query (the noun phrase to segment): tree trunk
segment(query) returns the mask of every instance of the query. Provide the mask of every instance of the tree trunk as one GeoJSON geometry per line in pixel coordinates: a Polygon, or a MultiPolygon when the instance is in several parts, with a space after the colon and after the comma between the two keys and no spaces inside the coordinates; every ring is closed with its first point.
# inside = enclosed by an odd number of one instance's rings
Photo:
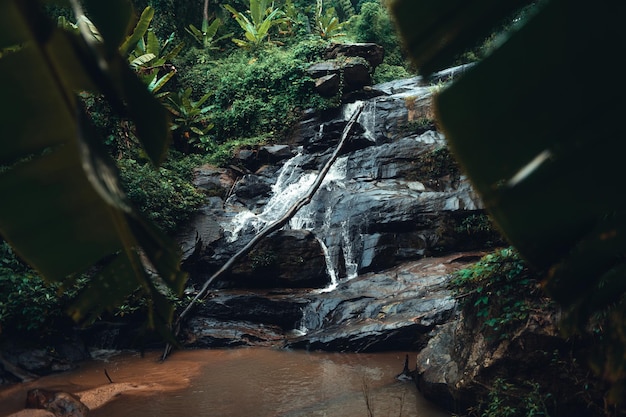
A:
{"type": "Polygon", "coordinates": [[[203,17],[204,21],[208,22],[209,19],[208,14],[208,6],[209,0],[204,0],[203,15],[203,17]]]}

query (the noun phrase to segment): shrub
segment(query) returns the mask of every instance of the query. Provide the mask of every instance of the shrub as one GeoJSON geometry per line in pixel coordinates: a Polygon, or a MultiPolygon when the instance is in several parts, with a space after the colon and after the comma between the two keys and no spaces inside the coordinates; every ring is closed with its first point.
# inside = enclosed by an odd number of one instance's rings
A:
{"type": "Polygon", "coordinates": [[[552,404],[555,401],[551,394],[542,392],[540,384],[532,381],[525,381],[521,385],[509,382],[503,379],[499,378],[495,380],[492,388],[488,395],[488,400],[478,406],[475,414],[484,417],[549,417],[548,404],[552,404]]]}
{"type": "MultiPolygon", "coordinates": [[[[325,44],[319,40],[306,40],[291,48],[268,47],[255,53],[243,50],[236,51],[218,61],[195,64],[190,71],[180,70],[181,83],[192,86],[194,91],[199,94],[210,91],[214,93],[205,104],[211,106],[210,112],[214,128],[210,133],[218,144],[232,139],[259,136],[282,138],[306,108],[323,108],[329,106],[330,102],[321,98],[314,90],[314,83],[306,73],[306,69],[310,62],[318,59],[325,44]]],[[[192,61],[193,57],[187,56],[187,61],[192,61]]]]}
{"type": "Polygon", "coordinates": [[[481,329],[490,340],[503,340],[511,336],[511,331],[528,319],[530,311],[537,305],[545,307],[546,305],[537,281],[533,278],[524,261],[513,248],[505,248],[485,256],[480,261],[468,268],[456,272],[452,281],[452,286],[460,296],[462,305],[466,311],[470,311],[480,321],[481,329]]]}
{"type": "Polygon", "coordinates": [[[72,288],[65,288],[62,293],[60,284],[49,285],[40,278],[35,271],[19,260],[9,245],[0,238],[0,334],[20,334],[26,337],[43,339],[57,331],[62,331],[62,323],[68,324],[69,320],[64,311],[78,290],[85,282],[84,278],[80,278],[72,288]]]}
{"type": "Polygon", "coordinates": [[[350,35],[358,42],[374,42],[384,47],[385,51],[385,64],[395,66],[406,66],[406,57],[401,48],[401,43],[400,39],[397,35],[396,28],[386,7],[381,5],[379,1],[370,1],[361,5],[360,14],[356,15],[349,21],[350,35]]]}
{"type": "Polygon", "coordinates": [[[121,178],[129,198],[144,215],[166,233],[173,233],[191,216],[204,200],[203,194],[192,185],[192,168],[200,164],[199,158],[195,156],[182,157],[178,154],[164,163],[160,168],[156,169],[147,161],[139,158],[126,157],[118,161],[121,178]]]}

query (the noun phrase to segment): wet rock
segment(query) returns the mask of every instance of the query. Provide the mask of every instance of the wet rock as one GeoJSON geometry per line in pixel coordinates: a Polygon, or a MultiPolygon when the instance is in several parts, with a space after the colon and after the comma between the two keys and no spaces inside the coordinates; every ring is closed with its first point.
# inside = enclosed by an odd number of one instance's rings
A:
{"type": "Polygon", "coordinates": [[[334,59],[340,57],[359,57],[365,59],[373,69],[382,63],[384,56],[384,48],[378,44],[372,43],[334,43],[329,46],[325,55],[326,59],[334,59]]]}
{"type": "Polygon", "coordinates": [[[340,88],[340,82],[341,78],[338,73],[332,73],[325,75],[321,76],[315,79],[315,87],[317,92],[323,97],[332,97],[337,94],[340,88]]]}
{"type": "Polygon", "coordinates": [[[63,371],[74,369],[77,363],[90,357],[83,341],[76,335],[69,336],[68,331],[68,339],[61,341],[49,342],[48,347],[44,349],[26,340],[20,339],[19,335],[14,335],[3,342],[0,348],[0,380],[13,381],[16,373],[12,371],[13,367],[18,373],[23,373],[25,378],[20,375],[19,379],[34,379],[37,375],[41,376],[63,371]],[[13,373],[13,377],[3,372],[13,373]]]}
{"type": "Polygon", "coordinates": [[[588,393],[588,398],[583,398],[579,395],[580,381],[588,377],[587,370],[573,365],[569,356],[567,360],[560,358],[561,352],[571,355],[587,343],[581,340],[566,340],[560,337],[557,327],[558,313],[547,307],[544,312],[530,315],[526,323],[515,329],[506,338],[494,340],[481,331],[477,331],[480,327],[475,318],[461,313],[454,320],[435,329],[426,347],[418,354],[415,374],[417,386],[425,397],[453,412],[464,413],[480,399],[486,399],[495,380],[516,381],[520,387],[530,381],[540,381],[543,388],[559,401],[556,412],[551,411],[550,415],[566,416],[573,415],[593,415],[579,412],[588,407],[592,399],[592,389],[588,393]],[[560,364],[569,363],[566,370],[560,364]]]}
{"type": "MultiPolygon", "coordinates": [[[[308,328],[307,336],[290,340],[289,346],[334,350],[383,350],[391,347],[417,349],[426,345],[433,329],[451,318],[455,303],[435,278],[445,281],[442,275],[422,276],[419,271],[407,270],[415,262],[429,262],[430,257],[440,257],[460,249],[471,250],[484,247],[497,233],[476,233],[472,221],[485,218],[482,204],[458,169],[449,169],[452,160],[445,157],[445,137],[435,130],[424,131],[424,125],[415,123],[432,116],[432,89],[420,77],[375,86],[378,95],[361,103],[355,102],[327,112],[309,112],[296,128],[288,144],[299,149],[297,155],[244,176],[224,203],[224,214],[219,215],[224,231],[221,237],[203,249],[191,278],[193,285],[200,285],[267,224],[289,208],[296,191],[305,193],[316,173],[334,150],[348,121],[357,108],[363,107],[347,146],[310,202],[300,209],[285,229],[261,243],[226,276],[219,280],[214,303],[209,301],[202,315],[207,321],[235,320],[224,312],[232,311],[239,323],[257,322],[277,326],[287,333],[290,326],[308,328]],[[339,281],[334,291],[315,294],[299,293],[298,300],[307,300],[304,304],[286,306],[265,292],[260,300],[233,294],[234,288],[324,288],[332,281],[339,281]],[[275,311],[276,306],[289,312],[283,322],[275,311]],[[259,304],[255,308],[243,304],[259,304]],[[416,282],[424,288],[416,289],[416,282]]],[[[339,69],[338,61],[350,59],[340,57],[311,67],[311,73],[319,78],[339,69]]]]}
{"type": "Polygon", "coordinates": [[[189,347],[206,348],[238,347],[245,346],[274,346],[281,343],[284,337],[284,333],[280,327],[255,323],[232,321],[217,321],[211,318],[196,316],[189,320],[181,335],[184,345],[189,347]]]}
{"type": "Polygon", "coordinates": [[[266,145],[259,148],[258,155],[258,159],[264,164],[274,164],[280,161],[284,160],[293,156],[290,146],[282,144],[284,145],[266,145]]]}
{"type": "Polygon", "coordinates": [[[284,230],[271,235],[258,244],[253,250],[248,253],[242,261],[234,265],[229,274],[219,281],[219,287],[224,288],[322,288],[328,285],[330,281],[323,250],[314,234],[305,230],[284,230]]]}
{"type": "Polygon", "coordinates": [[[271,184],[270,184],[262,178],[256,175],[248,174],[243,177],[234,187],[233,192],[237,195],[239,199],[246,200],[257,199],[268,196],[271,190],[271,184]]]}
{"type": "Polygon", "coordinates": [[[89,410],[86,405],[82,403],[78,397],[68,393],[55,391],[51,391],[43,389],[33,389],[27,392],[26,408],[35,409],[43,409],[52,413],[57,417],[85,417],[89,415],[89,410]]]}
{"type": "Polygon", "coordinates": [[[348,351],[419,350],[425,346],[430,338],[430,331],[437,326],[448,322],[455,312],[456,302],[447,287],[447,280],[450,273],[467,265],[459,254],[438,258],[431,258],[404,264],[383,273],[366,274],[343,283],[334,291],[316,296],[303,312],[302,327],[308,329],[305,335],[288,339],[287,347],[315,350],[348,351]]]}
{"type": "Polygon", "coordinates": [[[319,88],[318,92],[323,95],[329,97],[338,94],[340,91],[344,93],[357,90],[372,84],[372,68],[367,61],[359,57],[348,57],[339,59],[324,61],[311,65],[307,70],[310,76],[316,80],[316,84],[319,88]],[[324,78],[324,80],[317,82],[320,78],[324,78]]]}
{"type": "Polygon", "coordinates": [[[302,310],[309,303],[305,300],[289,295],[284,297],[276,296],[266,296],[254,293],[231,293],[222,291],[205,300],[198,308],[197,314],[209,318],[221,320],[240,321],[277,326],[284,330],[288,331],[298,327],[302,317],[302,310]]]}
{"type": "Polygon", "coordinates": [[[236,176],[230,169],[216,167],[212,165],[206,164],[194,169],[194,180],[193,182],[195,186],[211,195],[216,195],[223,196],[233,186],[236,176]]]}

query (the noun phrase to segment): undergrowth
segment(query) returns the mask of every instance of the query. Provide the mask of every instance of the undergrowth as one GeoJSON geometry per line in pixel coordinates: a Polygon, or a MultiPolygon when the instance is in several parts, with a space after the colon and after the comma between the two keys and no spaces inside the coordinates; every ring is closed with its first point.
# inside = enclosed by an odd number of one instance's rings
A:
{"type": "Polygon", "coordinates": [[[501,340],[509,338],[512,331],[527,320],[531,311],[536,307],[537,302],[541,297],[538,283],[528,268],[525,262],[513,248],[509,247],[494,252],[485,256],[478,262],[468,268],[455,272],[451,284],[465,311],[472,311],[474,316],[479,320],[480,328],[490,340],[501,340]]]}

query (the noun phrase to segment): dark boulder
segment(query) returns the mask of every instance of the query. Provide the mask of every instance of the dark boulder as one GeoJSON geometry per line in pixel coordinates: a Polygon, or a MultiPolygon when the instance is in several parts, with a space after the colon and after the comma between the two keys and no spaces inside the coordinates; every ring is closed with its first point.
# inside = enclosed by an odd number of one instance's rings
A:
{"type": "Polygon", "coordinates": [[[214,294],[200,305],[197,310],[197,314],[204,317],[222,320],[239,321],[277,326],[284,330],[290,330],[297,328],[302,318],[302,310],[308,304],[307,300],[289,295],[281,296],[277,295],[267,296],[263,294],[238,292],[234,294],[222,291],[214,294]]]}
{"type": "Polygon", "coordinates": [[[384,54],[384,48],[378,44],[372,43],[335,43],[330,45],[327,49],[325,56],[326,59],[335,59],[339,57],[359,57],[365,59],[373,69],[383,62],[384,54]]]}
{"type": "Polygon", "coordinates": [[[233,266],[232,270],[216,284],[223,288],[322,288],[330,284],[330,277],[327,270],[323,249],[313,233],[303,230],[286,230],[276,232],[261,242],[239,262],[233,266]]]}
{"type": "MultiPolygon", "coordinates": [[[[572,361],[572,357],[579,356],[582,348],[589,343],[579,339],[566,340],[562,338],[557,327],[559,312],[545,305],[542,312],[538,310],[529,316],[526,322],[513,329],[507,337],[493,338],[481,328],[476,317],[462,313],[454,320],[435,329],[432,337],[425,348],[418,353],[415,373],[417,386],[425,397],[453,412],[462,414],[482,400],[486,400],[498,380],[513,383],[518,387],[525,387],[531,391],[530,381],[541,381],[542,390],[550,393],[551,398],[558,398],[558,405],[547,400],[545,404],[550,416],[594,415],[592,403],[602,404],[602,397],[593,398],[597,393],[592,386],[585,388],[585,396],[580,395],[580,381],[589,381],[588,369],[577,365],[577,360],[572,361]]],[[[516,395],[527,395],[520,391],[516,395]]]]}
{"type": "Polygon", "coordinates": [[[332,97],[337,94],[340,88],[341,76],[337,73],[332,73],[318,77],[315,81],[315,87],[317,92],[323,97],[332,97]]]}
{"type": "Polygon", "coordinates": [[[361,89],[372,84],[372,68],[367,61],[362,58],[356,57],[348,57],[332,60],[319,62],[310,66],[307,71],[312,78],[316,80],[324,78],[320,83],[316,81],[316,85],[320,94],[327,97],[334,96],[340,92],[345,93],[361,89]]]}
{"type": "Polygon", "coordinates": [[[236,175],[230,169],[216,167],[212,165],[206,164],[194,169],[194,179],[193,184],[198,188],[210,195],[216,195],[221,196],[225,195],[235,182],[236,175]]]}

